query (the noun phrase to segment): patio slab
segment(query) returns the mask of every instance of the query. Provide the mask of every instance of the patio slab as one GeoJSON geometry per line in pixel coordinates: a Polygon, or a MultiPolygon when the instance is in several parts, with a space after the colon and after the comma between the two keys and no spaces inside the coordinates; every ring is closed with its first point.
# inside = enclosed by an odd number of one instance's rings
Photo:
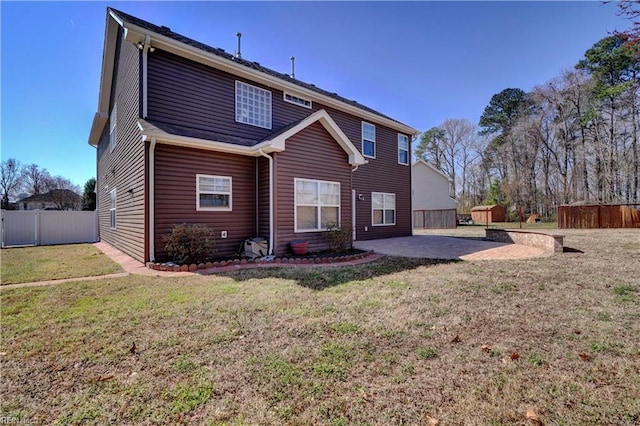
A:
{"type": "Polygon", "coordinates": [[[399,237],[355,242],[354,247],[363,250],[371,250],[383,255],[419,258],[457,260],[496,260],[533,258],[548,255],[543,249],[516,244],[510,244],[486,241],[478,238],[474,239],[469,238],[434,235],[416,235],[407,237],[399,237]]]}

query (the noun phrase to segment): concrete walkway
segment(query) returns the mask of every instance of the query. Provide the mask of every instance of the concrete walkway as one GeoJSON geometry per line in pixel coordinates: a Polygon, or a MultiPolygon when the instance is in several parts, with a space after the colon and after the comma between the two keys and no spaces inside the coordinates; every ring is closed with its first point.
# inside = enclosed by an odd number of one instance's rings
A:
{"type": "Polygon", "coordinates": [[[543,249],[516,244],[509,244],[485,241],[480,239],[474,239],[435,235],[416,235],[409,237],[402,237],[365,241],[356,241],[354,247],[363,250],[372,250],[377,253],[394,256],[417,258],[443,259],[452,260],[486,260],[519,259],[537,257],[548,255],[543,249]]]}

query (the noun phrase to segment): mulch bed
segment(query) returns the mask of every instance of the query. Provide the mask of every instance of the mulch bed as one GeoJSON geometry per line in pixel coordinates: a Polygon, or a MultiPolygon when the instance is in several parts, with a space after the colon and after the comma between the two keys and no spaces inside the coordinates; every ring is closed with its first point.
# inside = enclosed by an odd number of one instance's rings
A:
{"type": "Polygon", "coordinates": [[[311,252],[305,255],[296,255],[291,252],[279,257],[264,257],[255,259],[235,257],[215,260],[204,263],[194,264],[184,264],[180,265],[173,262],[147,262],[147,267],[154,270],[180,272],[195,272],[201,270],[235,265],[260,264],[268,265],[279,264],[323,264],[347,262],[361,259],[373,254],[373,251],[364,251],[356,249],[352,249],[342,252],[323,251],[321,252],[311,252]]]}

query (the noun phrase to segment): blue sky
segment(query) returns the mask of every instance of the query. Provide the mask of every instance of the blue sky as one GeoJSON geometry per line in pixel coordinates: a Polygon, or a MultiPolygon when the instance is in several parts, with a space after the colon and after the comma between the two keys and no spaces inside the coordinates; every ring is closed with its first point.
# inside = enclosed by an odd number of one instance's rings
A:
{"type": "Polygon", "coordinates": [[[0,2],[1,23],[1,159],[15,158],[24,164],[35,163],[48,169],[52,175],[62,175],[80,186],[96,172],[95,150],[86,143],[96,109],[107,5],[232,53],[236,45],[235,32],[242,32],[242,57],[288,74],[291,54],[296,57],[296,78],[364,104],[422,131],[437,125],[447,118],[467,118],[476,124],[492,95],[512,86],[528,91],[573,67],[589,47],[613,31],[627,29],[628,21],[616,16],[616,5],[594,2],[212,2],[0,2]]]}

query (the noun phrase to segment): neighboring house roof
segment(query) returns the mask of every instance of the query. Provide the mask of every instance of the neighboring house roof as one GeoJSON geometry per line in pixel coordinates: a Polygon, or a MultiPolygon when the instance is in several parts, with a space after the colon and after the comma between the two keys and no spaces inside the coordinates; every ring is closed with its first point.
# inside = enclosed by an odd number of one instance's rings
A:
{"type": "Polygon", "coordinates": [[[476,206],[471,209],[472,213],[474,211],[489,211],[497,207],[499,208],[503,206],[495,205],[484,205],[482,206],[476,206]]]}
{"type": "Polygon", "coordinates": [[[418,165],[423,165],[427,167],[440,175],[446,179],[448,180],[446,181],[452,182],[453,180],[448,176],[434,166],[421,159],[420,159],[411,165],[414,167],[418,165]]]}
{"type": "Polygon", "coordinates": [[[36,194],[30,196],[19,200],[18,203],[45,203],[49,202],[52,203],[62,199],[72,200],[79,203],[82,199],[82,197],[76,193],[68,189],[55,189],[46,193],[36,194]]]}
{"type": "Polygon", "coordinates": [[[214,66],[232,74],[285,90],[293,91],[304,96],[308,96],[322,103],[358,116],[379,122],[389,127],[408,134],[417,135],[419,131],[355,101],[347,99],[336,94],[319,88],[312,84],[296,79],[263,66],[256,62],[248,61],[230,54],[221,49],[212,47],[172,31],[166,27],[153,24],[112,8],[108,8],[106,31],[103,58],[98,110],[94,118],[89,141],[90,144],[96,146],[108,117],[115,53],[118,26],[125,28],[126,40],[133,43],[149,42],[154,46],[193,60],[214,66]]]}
{"type": "Polygon", "coordinates": [[[139,127],[145,140],[153,138],[173,145],[213,150],[244,155],[259,156],[263,153],[280,152],[285,150],[285,143],[287,139],[303,130],[315,122],[319,122],[343,149],[348,156],[350,165],[362,165],[368,163],[365,159],[326,111],[322,109],[301,120],[297,121],[274,133],[261,141],[233,137],[216,133],[196,130],[181,126],[169,125],[142,119],[137,120],[139,127]]]}

